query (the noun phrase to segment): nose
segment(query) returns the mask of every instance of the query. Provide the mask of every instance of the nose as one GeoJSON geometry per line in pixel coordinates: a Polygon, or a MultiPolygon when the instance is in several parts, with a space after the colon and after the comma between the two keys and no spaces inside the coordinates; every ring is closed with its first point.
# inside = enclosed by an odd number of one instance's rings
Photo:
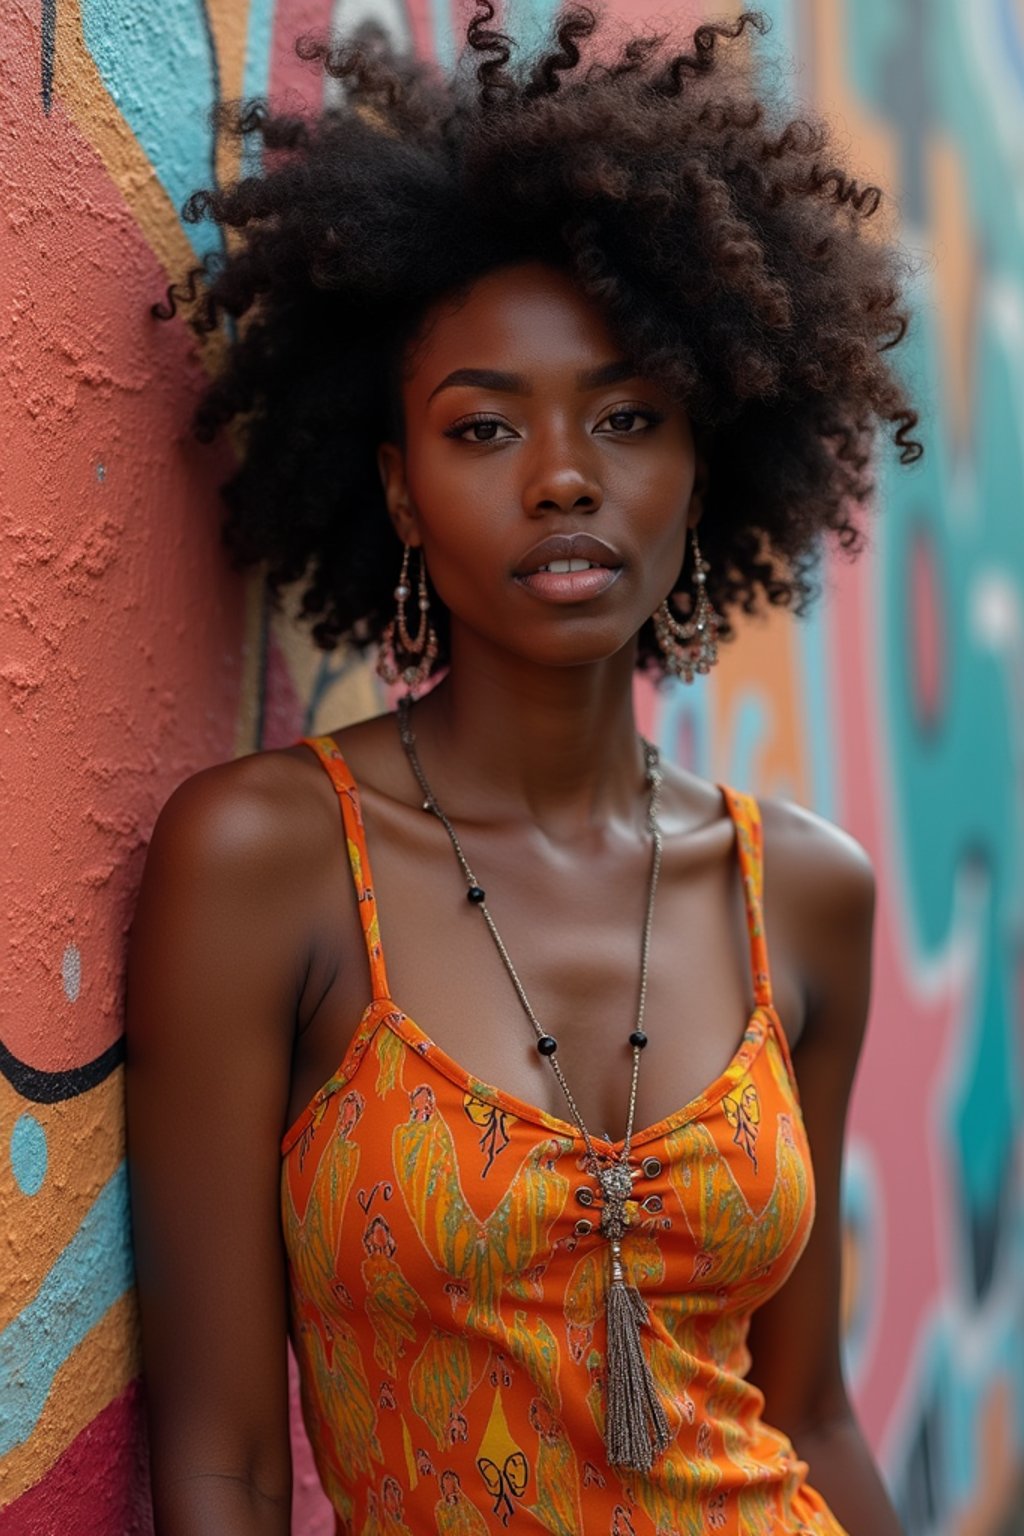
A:
{"type": "Polygon", "coordinates": [[[540,517],[554,513],[595,513],[602,505],[603,495],[601,484],[583,449],[569,441],[568,437],[560,437],[556,440],[551,440],[538,451],[523,489],[523,508],[530,517],[540,517]]]}

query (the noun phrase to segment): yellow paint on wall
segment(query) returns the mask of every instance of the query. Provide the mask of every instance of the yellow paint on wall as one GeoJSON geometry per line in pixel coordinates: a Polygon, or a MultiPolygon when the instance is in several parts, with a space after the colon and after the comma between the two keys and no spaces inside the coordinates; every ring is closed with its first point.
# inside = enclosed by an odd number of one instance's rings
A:
{"type": "Polygon", "coordinates": [[[311,724],[311,732],[316,733],[336,729],[373,717],[385,708],[381,692],[381,685],[377,682],[371,659],[360,658],[338,683],[324,693],[311,724]]]}
{"type": "Polygon", "coordinates": [[[107,91],[85,43],[78,0],[62,0],[56,9],[57,21],[54,79],[55,94],[85,140],[93,147],[131,211],[137,227],[167,274],[177,277],[195,263],[194,253],[180,225],[176,210],[134,134],[107,91]]]}
{"type": "Polygon", "coordinates": [[[927,145],[926,162],[932,230],[929,241],[936,291],[933,315],[943,352],[942,378],[947,394],[948,415],[958,448],[965,449],[968,441],[972,411],[973,379],[973,351],[977,328],[975,316],[980,278],[980,261],[961,151],[950,138],[935,134],[927,145]]]}
{"type": "Polygon", "coordinates": [[[128,1293],[115,1303],[58,1372],[36,1430],[29,1440],[5,1456],[0,1466],[0,1510],[42,1480],[70,1444],[138,1375],[139,1365],[137,1308],[134,1293],[128,1293]]]}
{"type": "Polygon", "coordinates": [[[721,737],[724,730],[734,725],[740,713],[743,696],[753,693],[763,698],[765,734],[759,745],[753,780],[771,793],[776,785],[785,785],[786,794],[805,806],[810,804],[811,791],[807,775],[809,756],[802,703],[797,691],[802,684],[797,621],[787,611],[772,610],[762,619],[735,617],[736,639],[722,646],[716,670],[713,715],[715,723],[714,762],[731,762],[734,743],[721,737]]]}
{"type": "Polygon", "coordinates": [[[297,584],[283,594],[283,608],[272,620],[274,642],[287,663],[292,684],[301,700],[306,701],[318,694],[312,727],[313,732],[332,730],[378,714],[384,708],[382,691],[376,680],[371,659],[364,659],[342,647],[331,654],[329,664],[339,675],[324,688],[319,677],[324,655],[310,642],[308,628],[298,620],[300,588],[297,584]]]}
{"type": "MultiPolygon", "coordinates": [[[[221,95],[224,100],[239,99],[243,93],[249,6],[237,0],[206,0],[206,12],[217,58],[221,95]]],[[[238,177],[240,157],[238,142],[231,137],[220,134],[216,144],[216,170],[218,181],[223,185],[238,177]]]]}
{"type": "Polygon", "coordinates": [[[950,1521],[950,1536],[1007,1536],[1007,1516],[1022,1510],[1019,1498],[1022,1469],[1015,1442],[1013,1388],[1007,1377],[996,1377],[983,1404],[975,1439],[979,1461],[970,1505],[950,1521]]]}
{"type": "MultiPolygon", "coordinates": [[[[877,179],[883,187],[897,197],[901,182],[898,146],[889,128],[869,112],[851,87],[847,67],[845,14],[848,0],[815,0],[815,4],[805,8],[811,45],[816,100],[832,120],[837,120],[850,139],[850,165],[862,169],[865,180],[877,179]]],[[[873,227],[881,233],[891,233],[889,222],[880,215],[863,226],[869,232],[873,227]]]]}
{"type": "Polygon", "coordinates": [[[21,1114],[30,1113],[43,1129],[47,1140],[47,1172],[40,1190],[34,1195],[25,1195],[16,1184],[8,1158],[0,1164],[0,1220],[6,1233],[17,1233],[17,1246],[0,1267],[0,1329],[18,1315],[36,1294],[45,1275],[74,1236],[99,1193],[113,1175],[124,1156],[123,1069],[118,1069],[103,1083],[89,1092],[55,1105],[33,1104],[19,1096],[5,1080],[0,1080],[0,1123],[11,1126],[21,1114]]]}

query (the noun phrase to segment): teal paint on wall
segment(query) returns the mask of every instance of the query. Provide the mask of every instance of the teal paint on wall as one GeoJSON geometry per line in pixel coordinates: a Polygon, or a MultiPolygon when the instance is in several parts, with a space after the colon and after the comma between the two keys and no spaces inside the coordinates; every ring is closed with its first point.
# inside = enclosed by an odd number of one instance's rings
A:
{"type": "MultiPolygon", "coordinates": [[[[216,61],[203,0],[166,0],[158,5],[138,5],[119,0],[82,0],[82,24],[85,41],[115,106],[125,118],[178,211],[192,190],[216,182],[208,115],[219,96],[216,61]]],[[[198,255],[220,247],[219,232],[210,224],[183,226],[198,255]]]]}
{"type": "Polygon", "coordinates": [[[127,1175],[124,1163],[102,1190],[76,1233],[43,1280],[35,1297],[0,1333],[0,1398],[5,1408],[0,1420],[0,1456],[23,1444],[33,1430],[45,1404],[56,1373],[96,1324],[133,1282],[129,1233],[127,1175]]]}
{"type": "MultiPolygon", "coordinates": [[[[250,0],[243,79],[243,96],[247,99],[265,96],[268,90],[270,53],[272,42],[275,0],[250,0]]],[[[242,173],[252,175],[259,174],[263,162],[259,144],[251,138],[244,143],[242,173]]]]}
{"type": "MultiPolygon", "coordinates": [[[[1024,1216],[1013,1174],[1021,1145],[1020,958],[1024,904],[1024,520],[1024,212],[1019,145],[1024,139],[1024,41],[1020,10],[1006,0],[835,0],[841,9],[845,83],[893,144],[903,181],[892,189],[913,245],[927,251],[934,231],[931,149],[942,133],[960,157],[976,270],[969,317],[970,416],[962,437],[954,430],[955,391],[941,325],[944,301],[930,257],[917,286],[917,333],[904,364],[927,413],[928,459],[911,477],[882,460],[879,512],[873,523],[878,673],[858,676],[867,659],[830,650],[827,610],[817,610],[797,632],[806,777],[816,811],[834,818],[845,766],[836,757],[836,719],[843,690],[860,681],[875,713],[862,724],[885,747],[882,768],[892,840],[881,872],[898,911],[900,957],[909,991],[925,993],[945,967],[976,944],[978,962],[955,1026],[955,1069],[925,1103],[927,1117],[895,1116],[885,1135],[906,1159],[920,1160],[921,1195],[940,1184],[946,1223],[939,1295],[915,1298],[914,1349],[909,1377],[892,1382],[899,1415],[887,1426],[886,1467],[910,1536],[949,1536],[978,1495],[992,1448],[980,1439],[994,1391],[1005,1385],[1018,1449],[1024,1453],[1024,1216]],[[946,669],[944,706],[930,730],[921,727],[911,657],[916,630],[910,602],[913,541],[923,537],[934,557],[946,669]],[[957,897],[966,866],[982,871],[981,901],[965,908],[957,897]]],[[[86,43],[115,102],[174,204],[214,177],[207,116],[219,83],[201,0],[81,0],[86,43]]],[[[755,788],[772,698],[758,686],[738,689],[723,725],[713,679],[690,690],[678,684],[661,695],[653,731],[664,751],[701,773],[755,788]]],[[[19,1333],[3,1336],[50,1376],[102,1310],[103,1285],[61,1310],[71,1292],[48,1290],[53,1338],[37,1350],[38,1311],[23,1313],[19,1333]]],[[[816,12],[814,0],[766,0],[776,28],[760,47],[769,58],[798,54],[776,77],[797,98],[816,83],[806,52],[816,12]]],[[[250,0],[243,74],[245,95],[266,91],[275,28],[290,27],[294,11],[273,0],[250,0]]],[[[538,43],[555,15],[551,0],[511,0],[507,26],[529,48],[538,43]]],[[[15,1152],[23,1196],[46,1169],[31,1131],[23,1129],[15,1152]]],[[[452,59],[456,44],[449,0],[432,0],[429,19],[439,58],[452,59]]],[[[110,1205],[108,1262],[115,1276],[124,1260],[128,1212],[110,1205]]],[[[872,1243],[871,1179],[848,1185],[848,1208],[872,1243]]],[[[909,1025],[880,999],[877,1031],[895,1052],[906,1045],[909,1025]]],[[[347,667],[323,663],[304,708],[325,704],[347,667]]],[[[912,1071],[931,1070],[933,1041],[923,1035],[910,1042],[912,1071]]],[[[211,247],[214,231],[186,227],[197,253],[211,247]]],[[[908,1208],[895,1216],[913,1234],[921,1212],[908,1208]]],[[[880,1270],[874,1306],[892,1307],[880,1270]]]]}
{"type": "Polygon", "coordinates": [[[48,1148],[45,1130],[33,1114],[23,1113],[16,1119],[10,1134],[9,1153],[11,1168],[16,1183],[22,1194],[31,1197],[37,1194],[45,1181],[48,1163],[48,1148]]]}
{"type": "MultiPolygon", "coordinates": [[[[860,0],[841,5],[845,81],[870,117],[887,133],[899,168],[899,182],[887,189],[904,219],[904,239],[922,259],[914,290],[914,331],[901,365],[923,413],[927,458],[910,476],[882,457],[874,520],[878,673],[863,682],[886,752],[883,769],[893,843],[880,872],[902,904],[908,986],[934,987],[957,957],[970,961],[948,1077],[935,1082],[928,1125],[909,1119],[890,1128],[908,1157],[940,1156],[932,1172],[945,1202],[940,1295],[920,1299],[912,1371],[888,1434],[886,1471],[910,1536],[945,1536],[973,1504],[997,1453],[983,1438],[998,1393],[1006,1393],[1010,1448],[1024,1465],[1024,1212],[1017,1176],[1024,1123],[1020,1021],[1024,919],[1024,432],[1024,40],[1024,16],[1006,0],[963,6],[956,0],[860,0]],[[940,275],[949,250],[934,246],[939,196],[956,196],[957,188],[937,185],[939,142],[958,162],[965,207],[954,227],[973,269],[970,292],[958,291],[967,326],[953,331],[940,275]],[[925,719],[915,658],[923,653],[926,613],[915,610],[914,555],[924,549],[934,578],[940,708],[925,719]],[[966,348],[952,358],[950,336],[966,348]],[[956,413],[967,398],[967,422],[956,413]]],[[[816,795],[841,777],[832,730],[818,716],[821,698],[844,687],[839,657],[824,665],[809,628],[801,632],[808,734],[816,795]]],[[[796,0],[775,0],[776,33],[808,51],[815,12],[796,0]]],[[[931,1041],[920,1037],[911,1048],[919,1071],[929,1070],[931,1041]]],[[[881,999],[888,1030],[902,1028],[881,999]]]]}

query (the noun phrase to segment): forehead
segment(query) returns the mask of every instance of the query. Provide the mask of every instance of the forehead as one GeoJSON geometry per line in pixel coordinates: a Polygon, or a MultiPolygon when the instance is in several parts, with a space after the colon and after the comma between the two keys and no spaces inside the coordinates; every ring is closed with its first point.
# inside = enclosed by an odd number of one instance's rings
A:
{"type": "Polygon", "coordinates": [[[440,301],[427,315],[407,359],[406,380],[411,387],[428,393],[441,378],[458,367],[477,366],[530,374],[565,371],[573,374],[586,364],[606,362],[622,355],[601,310],[578,290],[569,274],[543,263],[533,262],[497,269],[476,280],[466,293],[440,301]]]}

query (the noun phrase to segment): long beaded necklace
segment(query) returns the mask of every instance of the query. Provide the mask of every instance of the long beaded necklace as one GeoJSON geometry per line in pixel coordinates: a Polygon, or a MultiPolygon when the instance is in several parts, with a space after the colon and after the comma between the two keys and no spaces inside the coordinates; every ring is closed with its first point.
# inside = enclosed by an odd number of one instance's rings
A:
{"type": "Polygon", "coordinates": [[[467,860],[454,826],[436,799],[419,760],[410,721],[411,701],[407,696],[399,702],[397,718],[401,743],[423,795],[423,809],[438,818],[446,832],[467,885],[466,898],[482,915],[519,1000],[537,1036],[536,1049],[550,1064],[586,1148],[585,1166],[600,1188],[600,1233],[608,1241],[610,1263],[606,1294],[607,1339],[605,1425],[606,1452],[609,1463],[647,1472],[670,1439],[670,1431],[641,1342],[640,1327],[649,1320],[646,1303],[626,1277],[622,1261],[622,1239],[631,1221],[627,1206],[637,1172],[629,1164],[635,1117],[640,1059],[647,1042],[644,1025],[654,904],[664,846],[656,812],[662,780],[657,749],[644,740],[645,778],[649,793],[646,823],[653,845],[643,930],[636,1024],[629,1036],[632,1059],[626,1130],[621,1149],[611,1157],[599,1155],[559,1062],[557,1041],[539,1022],[487,904],[486,895],[467,860]]]}

